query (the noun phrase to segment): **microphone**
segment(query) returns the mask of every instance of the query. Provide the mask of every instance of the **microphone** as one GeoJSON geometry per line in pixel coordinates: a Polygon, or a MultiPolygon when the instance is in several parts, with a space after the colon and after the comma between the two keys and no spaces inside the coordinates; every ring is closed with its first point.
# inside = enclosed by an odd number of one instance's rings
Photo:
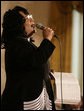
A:
{"type": "MultiPolygon", "coordinates": [[[[44,30],[45,27],[44,26],[40,24],[36,24],[36,27],[41,30],[44,30]]],[[[52,37],[59,38],[57,37],[59,36],[55,35],[52,37]]]]}

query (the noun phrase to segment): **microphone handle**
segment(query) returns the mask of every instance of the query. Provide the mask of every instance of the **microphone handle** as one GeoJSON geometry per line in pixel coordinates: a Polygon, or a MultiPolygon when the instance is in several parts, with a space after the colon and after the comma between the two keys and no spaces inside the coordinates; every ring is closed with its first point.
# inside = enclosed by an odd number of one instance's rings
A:
{"type": "MultiPolygon", "coordinates": [[[[40,28],[38,29],[44,30],[45,27],[44,26],[40,26],[40,28]]],[[[57,35],[53,35],[53,37],[58,38],[57,35]]]]}

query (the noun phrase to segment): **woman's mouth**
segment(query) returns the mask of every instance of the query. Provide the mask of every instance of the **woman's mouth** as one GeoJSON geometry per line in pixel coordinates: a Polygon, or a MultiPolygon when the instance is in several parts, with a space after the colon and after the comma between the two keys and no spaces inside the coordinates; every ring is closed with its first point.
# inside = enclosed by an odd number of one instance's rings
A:
{"type": "Polygon", "coordinates": [[[32,24],[31,27],[35,28],[36,27],[35,24],[32,24]]]}

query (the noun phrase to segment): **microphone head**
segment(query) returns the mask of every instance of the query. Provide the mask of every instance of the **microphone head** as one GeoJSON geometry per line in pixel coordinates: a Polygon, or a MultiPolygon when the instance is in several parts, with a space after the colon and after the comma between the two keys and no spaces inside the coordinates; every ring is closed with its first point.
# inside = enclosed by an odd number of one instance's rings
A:
{"type": "Polygon", "coordinates": [[[40,24],[36,24],[36,27],[39,29],[43,30],[44,28],[45,27],[40,24]]]}

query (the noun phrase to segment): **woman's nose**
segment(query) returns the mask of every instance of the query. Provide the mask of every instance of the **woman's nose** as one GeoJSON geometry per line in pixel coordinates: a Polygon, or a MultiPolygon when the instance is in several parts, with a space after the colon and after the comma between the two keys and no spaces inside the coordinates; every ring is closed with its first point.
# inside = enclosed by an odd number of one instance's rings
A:
{"type": "Polygon", "coordinates": [[[34,22],[34,19],[32,18],[30,18],[30,22],[34,22]]]}

